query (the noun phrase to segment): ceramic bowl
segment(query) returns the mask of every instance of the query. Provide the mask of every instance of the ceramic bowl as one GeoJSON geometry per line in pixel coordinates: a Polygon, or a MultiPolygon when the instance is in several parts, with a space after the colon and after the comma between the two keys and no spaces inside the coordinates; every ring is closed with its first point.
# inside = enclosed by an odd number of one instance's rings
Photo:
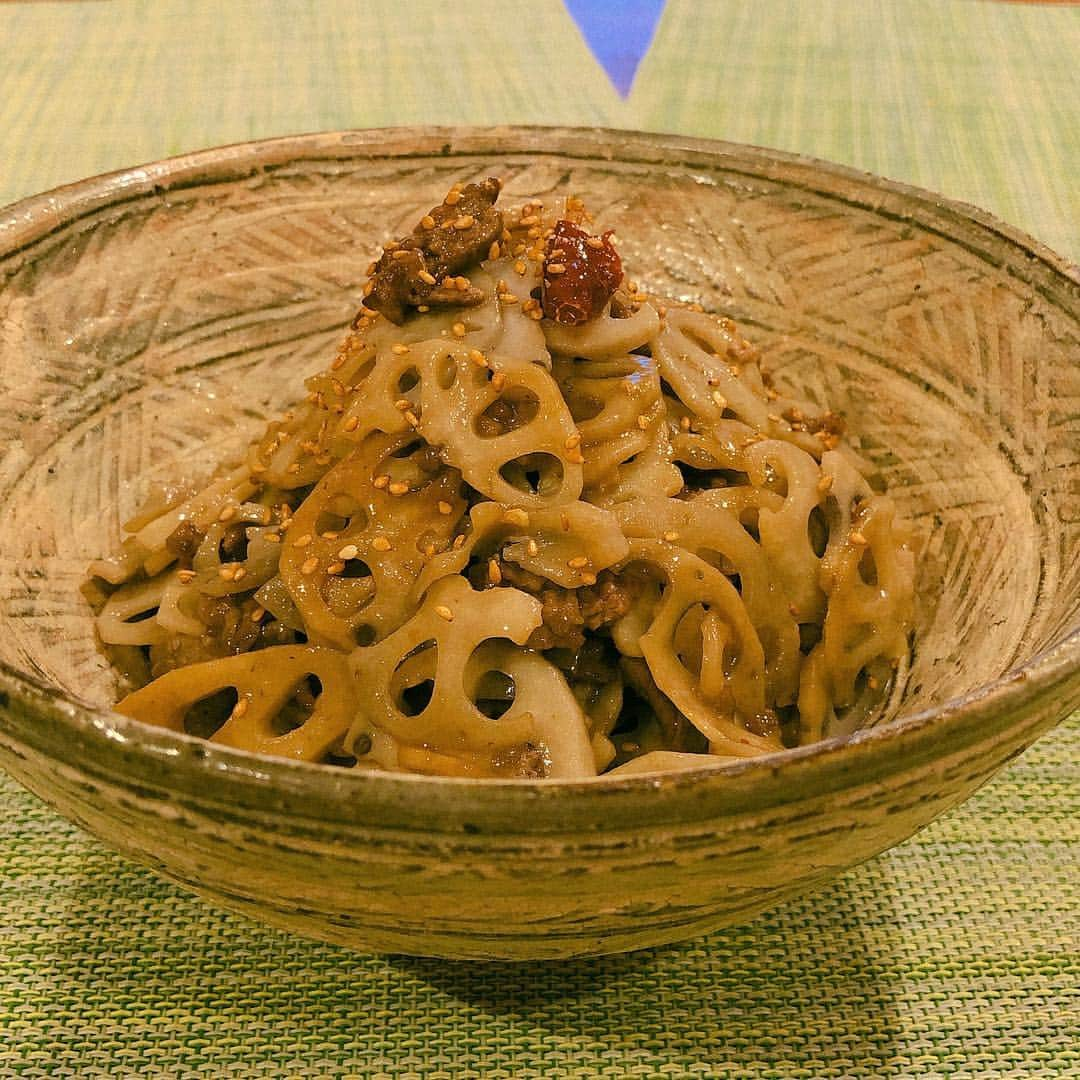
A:
{"type": "Polygon", "coordinates": [[[297,137],[212,150],[76,184],[0,211],[0,764],[59,811],[119,850],[222,905],[277,926],[362,950],[479,958],[553,958],[626,950],[686,938],[745,918],[901,841],[961,800],[1080,702],[1080,275],[1055,255],[983,213],[918,190],[801,157],[722,143],[620,132],[519,128],[348,132],[297,137]],[[493,174],[505,177],[507,201],[576,192],[618,236],[624,262],[645,288],[731,314],[766,350],[778,379],[807,398],[839,408],[921,537],[918,625],[910,664],[873,728],[739,765],[577,783],[470,781],[379,775],[266,759],[150,728],[109,712],[116,691],[78,588],[88,561],[110,550],[152,481],[201,470],[244,443],[328,358],[354,312],[365,268],[377,244],[403,231],[455,181],[493,174]]]}

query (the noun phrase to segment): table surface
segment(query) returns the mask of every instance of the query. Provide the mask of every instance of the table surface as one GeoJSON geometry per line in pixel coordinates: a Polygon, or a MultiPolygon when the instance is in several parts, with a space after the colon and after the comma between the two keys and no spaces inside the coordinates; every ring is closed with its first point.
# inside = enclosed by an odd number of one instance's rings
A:
{"type": "MultiPolygon", "coordinates": [[[[487,966],[359,956],[289,937],[220,912],[109,852],[6,779],[0,779],[0,1077],[454,1077],[1007,1078],[1080,1077],[1080,913],[1077,906],[1080,718],[1074,716],[963,805],[905,844],[751,924],[671,948],[562,966],[487,966]]],[[[798,150],[931,188],[989,209],[1075,261],[1080,258],[1080,8],[1066,4],[1011,4],[980,0],[625,0],[619,5],[573,0],[483,0],[457,5],[425,0],[229,0],[102,0],[38,4],[0,1],[0,204],[85,175],[220,143],[307,130],[417,123],[559,123],[676,131],[798,150]]]]}

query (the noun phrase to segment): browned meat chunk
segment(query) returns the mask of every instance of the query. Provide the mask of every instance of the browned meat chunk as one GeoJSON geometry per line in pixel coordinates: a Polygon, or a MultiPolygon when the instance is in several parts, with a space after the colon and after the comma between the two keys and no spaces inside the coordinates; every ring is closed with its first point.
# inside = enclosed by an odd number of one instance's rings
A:
{"type": "Polygon", "coordinates": [[[494,207],[502,184],[497,178],[489,178],[481,183],[452,188],[445,201],[425,215],[409,235],[385,246],[384,253],[373,267],[363,301],[366,308],[379,312],[397,325],[404,320],[408,308],[422,306],[474,306],[482,302],[484,295],[458,275],[488,257],[492,247],[503,235],[503,217],[494,207]]]}

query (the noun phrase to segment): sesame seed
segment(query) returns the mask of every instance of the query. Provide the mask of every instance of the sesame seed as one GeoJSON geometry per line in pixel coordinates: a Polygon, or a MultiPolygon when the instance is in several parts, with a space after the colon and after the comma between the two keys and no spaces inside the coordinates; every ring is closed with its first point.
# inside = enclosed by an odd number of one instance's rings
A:
{"type": "Polygon", "coordinates": [[[273,543],[281,543],[281,538],[280,534],[272,532],[263,534],[263,539],[268,542],[273,543]]]}
{"type": "Polygon", "coordinates": [[[514,269],[516,273],[523,276],[527,270],[527,266],[525,262],[521,260],[519,260],[514,263],[514,269]]]}
{"type": "Polygon", "coordinates": [[[460,534],[455,537],[452,546],[454,550],[460,550],[463,546],[466,540],[465,534],[460,534]]]}
{"type": "Polygon", "coordinates": [[[425,215],[421,220],[420,224],[424,228],[429,230],[435,228],[436,223],[434,218],[430,215],[425,215]]]}
{"type": "MultiPolygon", "coordinates": [[[[387,552],[392,549],[392,545],[389,539],[384,536],[377,536],[371,541],[371,546],[374,550],[382,552],[387,552]]],[[[350,555],[350,558],[355,557],[350,555]]]]}
{"type": "Polygon", "coordinates": [[[390,482],[390,475],[382,474],[373,478],[373,486],[377,489],[383,489],[387,488],[390,482]]]}
{"type": "Polygon", "coordinates": [[[867,546],[870,542],[861,531],[855,530],[850,535],[851,542],[857,546],[867,546]]]}
{"type": "Polygon", "coordinates": [[[236,515],[237,509],[235,505],[228,505],[222,509],[218,516],[218,521],[222,523],[228,522],[236,515]]]}
{"type": "Polygon", "coordinates": [[[538,301],[533,298],[529,298],[522,303],[522,312],[530,312],[536,309],[540,306],[538,301]]]}
{"type": "Polygon", "coordinates": [[[604,246],[602,240],[598,237],[588,237],[585,241],[586,245],[594,249],[600,249],[604,246]]]}
{"type": "Polygon", "coordinates": [[[560,275],[566,272],[566,267],[564,264],[556,263],[549,263],[545,269],[545,273],[551,275],[560,275]]]}
{"type": "Polygon", "coordinates": [[[482,368],[487,366],[487,360],[483,353],[479,350],[474,348],[469,351],[468,356],[471,362],[477,366],[482,368]]]}
{"type": "Polygon", "coordinates": [[[460,201],[461,195],[460,190],[452,190],[444,197],[444,204],[450,206],[456,205],[460,201]]]}
{"type": "Polygon", "coordinates": [[[310,533],[305,533],[292,542],[292,546],[295,548],[302,548],[307,546],[311,543],[313,538],[310,533]]]}
{"type": "Polygon", "coordinates": [[[465,336],[466,332],[465,323],[457,322],[452,325],[452,332],[456,337],[461,338],[465,336]]]}
{"type": "Polygon", "coordinates": [[[649,417],[640,414],[637,418],[637,425],[639,429],[643,431],[648,429],[650,425],[649,417]]]}
{"type": "Polygon", "coordinates": [[[326,570],[327,575],[332,576],[336,576],[342,573],[346,567],[343,561],[335,561],[328,566],[326,570]]]}
{"type": "Polygon", "coordinates": [[[261,607],[257,607],[249,614],[250,621],[257,624],[261,622],[266,613],[265,609],[261,607]]]}
{"type": "Polygon", "coordinates": [[[445,516],[451,514],[453,510],[452,504],[444,500],[440,500],[437,505],[439,513],[445,516]]]}
{"type": "Polygon", "coordinates": [[[336,531],[325,531],[320,534],[322,539],[333,540],[339,537],[340,533],[336,531]]]}
{"type": "Polygon", "coordinates": [[[499,258],[501,254],[501,250],[499,242],[495,241],[490,246],[488,255],[490,260],[495,260],[499,258]]]}
{"type": "Polygon", "coordinates": [[[491,382],[491,386],[497,393],[502,391],[505,387],[507,382],[507,376],[502,372],[496,372],[492,377],[491,382]]]}
{"type": "Polygon", "coordinates": [[[519,223],[524,226],[534,226],[540,224],[540,217],[534,213],[530,213],[522,216],[519,223]]]}
{"type": "Polygon", "coordinates": [[[436,278],[428,270],[420,270],[417,275],[420,280],[427,284],[432,285],[436,285],[436,278]]]}
{"type": "Polygon", "coordinates": [[[409,424],[414,428],[418,427],[420,422],[418,416],[411,410],[404,411],[404,417],[409,424]]]}
{"type": "Polygon", "coordinates": [[[319,559],[313,555],[303,563],[300,569],[301,575],[309,576],[313,574],[318,567],[319,563],[319,559]]]}
{"type": "Polygon", "coordinates": [[[589,559],[584,556],[577,556],[568,560],[567,566],[573,569],[581,569],[588,565],[589,559]]]}
{"type": "Polygon", "coordinates": [[[410,351],[408,346],[402,343],[395,343],[392,347],[392,352],[398,355],[407,355],[410,351]]]}
{"type": "Polygon", "coordinates": [[[497,559],[493,558],[488,561],[488,580],[493,585],[497,585],[501,583],[502,577],[501,571],[497,559]]]}
{"type": "Polygon", "coordinates": [[[475,223],[475,218],[471,215],[463,215],[454,220],[454,228],[460,231],[464,231],[472,228],[475,223]]]}
{"type": "Polygon", "coordinates": [[[499,296],[500,301],[508,305],[513,305],[518,303],[518,299],[515,295],[508,293],[500,293],[499,296]]]}
{"type": "Polygon", "coordinates": [[[582,572],[579,576],[582,584],[588,586],[595,585],[597,580],[596,575],[590,572],[582,572]]]}
{"type": "Polygon", "coordinates": [[[409,492],[409,484],[403,481],[389,482],[388,489],[389,493],[394,496],[402,496],[409,492]]]}
{"type": "Polygon", "coordinates": [[[581,445],[582,437],[579,432],[576,432],[565,439],[564,446],[568,451],[576,448],[581,445]]]}
{"type": "Polygon", "coordinates": [[[393,260],[398,261],[409,258],[412,252],[406,249],[400,249],[392,252],[391,257],[393,260]]]}
{"type": "Polygon", "coordinates": [[[194,570],[182,570],[184,569],[178,571],[178,580],[183,584],[188,584],[194,579],[196,575],[194,570]]]}
{"type": "Polygon", "coordinates": [[[537,541],[530,537],[527,543],[527,551],[530,556],[535,557],[539,552],[539,547],[537,541]]]}
{"type": "Polygon", "coordinates": [[[344,561],[348,561],[356,557],[358,553],[358,547],[354,544],[349,544],[342,547],[337,554],[338,559],[344,561]]]}
{"type": "Polygon", "coordinates": [[[420,313],[426,313],[430,311],[430,306],[423,304],[417,306],[417,311],[420,313]]]}
{"type": "Polygon", "coordinates": [[[233,570],[232,579],[234,582],[240,580],[246,576],[246,568],[242,566],[238,566],[233,570]]]}
{"type": "Polygon", "coordinates": [[[351,416],[344,422],[343,429],[347,432],[351,432],[356,430],[359,425],[359,420],[357,416],[351,416]]]}
{"type": "Polygon", "coordinates": [[[522,528],[527,528],[530,523],[530,518],[528,512],[521,508],[512,508],[505,511],[503,515],[503,521],[508,524],[515,525],[522,528]]]}
{"type": "Polygon", "coordinates": [[[669,542],[674,542],[678,540],[680,536],[679,532],[672,530],[663,532],[662,536],[663,540],[669,542]]]}
{"type": "Polygon", "coordinates": [[[412,406],[411,400],[407,398],[400,398],[395,403],[395,408],[403,412],[409,410],[412,406]]]}
{"type": "Polygon", "coordinates": [[[543,311],[539,308],[528,313],[530,318],[534,321],[540,321],[543,319],[544,315],[543,311]]]}
{"type": "Polygon", "coordinates": [[[454,614],[452,610],[445,605],[436,605],[433,611],[447,622],[452,622],[454,618],[454,614]]]}

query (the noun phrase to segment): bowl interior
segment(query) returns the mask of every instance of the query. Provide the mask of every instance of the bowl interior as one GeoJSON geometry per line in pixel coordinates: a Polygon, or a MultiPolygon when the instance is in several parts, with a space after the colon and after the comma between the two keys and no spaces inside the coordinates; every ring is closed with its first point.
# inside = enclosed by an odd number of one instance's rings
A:
{"type": "Polygon", "coordinates": [[[115,699],[115,678],[98,649],[79,587],[88,561],[111,550],[152,484],[208,471],[302,392],[302,378],[325,364],[356,308],[365,269],[377,244],[401,233],[454,182],[496,174],[506,179],[504,201],[580,194],[604,228],[615,228],[626,267],[643,288],[730,314],[765,350],[767,367],[792,391],[839,410],[921,537],[918,626],[911,664],[877,722],[925,709],[990,681],[1059,641],[1077,626],[1080,597],[1077,403],[1080,399],[1080,288],[1013,239],[925,196],[840,170],[738,147],[691,148],[644,137],[598,135],[589,139],[521,131],[460,136],[320,137],[199,156],[140,180],[95,182],[90,198],[70,198],[31,234],[0,233],[0,440],[0,659],[59,687],[79,701],[106,707],[115,699]]]}

